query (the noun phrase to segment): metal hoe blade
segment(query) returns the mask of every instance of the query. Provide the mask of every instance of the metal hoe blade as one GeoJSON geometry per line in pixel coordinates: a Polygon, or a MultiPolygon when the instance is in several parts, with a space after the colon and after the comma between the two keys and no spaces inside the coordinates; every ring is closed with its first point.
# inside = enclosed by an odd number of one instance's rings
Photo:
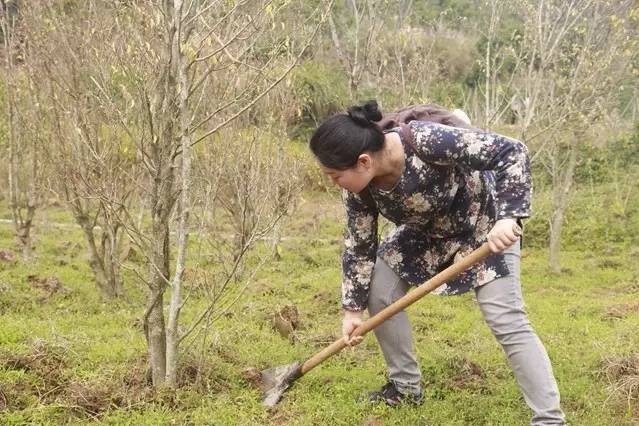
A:
{"type": "Polygon", "coordinates": [[[270,407],[274,407],[280,400],[284,392],[289,388],[292,383],[302,375],[301,370],[301,363],[297,362],[296,363],[275,367],[261,371],[261,386],[263,393],[263,405],[270,407]]]}

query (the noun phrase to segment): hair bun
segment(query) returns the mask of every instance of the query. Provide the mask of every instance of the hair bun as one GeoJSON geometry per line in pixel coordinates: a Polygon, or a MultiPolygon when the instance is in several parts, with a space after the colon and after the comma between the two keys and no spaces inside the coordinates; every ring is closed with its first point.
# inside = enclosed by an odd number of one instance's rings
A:
{"type": "Polygon", "coordinates": [[[363,109],[365,113],[368,120],[373,121],[378,121],[382,119],[382,114],[379,109],[378,104],[376,100],[370,100],[363,105],[363,109]]]}
{"type": "Polygon", "coordinates": [[[371,100],[360,106],[354,106],[348,109],[348,114],[353,121],[358,124],[362,126],[370,126],[373,122],[381,120],[382,116],[381,112],[379,111],[378,104],[375,100],[371,100]]]}

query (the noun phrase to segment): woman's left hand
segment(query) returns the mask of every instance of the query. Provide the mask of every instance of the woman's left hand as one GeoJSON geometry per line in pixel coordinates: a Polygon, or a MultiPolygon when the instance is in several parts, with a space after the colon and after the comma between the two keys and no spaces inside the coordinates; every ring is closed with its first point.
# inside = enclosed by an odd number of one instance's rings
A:
{"type": "Polygon", "coordinates": [[[500,253],[512,245],[519,240],[519,236],[516,232],[519,228],[516,220],[507,218],[497,221],[491,231],[489,232],[487,237],[490,250],[494,253],[500,253]]]}

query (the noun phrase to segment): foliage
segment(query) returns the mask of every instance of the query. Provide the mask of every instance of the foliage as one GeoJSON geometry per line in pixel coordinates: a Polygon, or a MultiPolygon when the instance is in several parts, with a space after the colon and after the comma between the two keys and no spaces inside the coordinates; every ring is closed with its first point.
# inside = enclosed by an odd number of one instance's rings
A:
{"type": "MultiPolygon", "coordinates": [[[[636,196],[636,183],[639,178],[639,125],[633,133],[618,138],[601,146],[586,144],[580,161],[576,169],[576,180],[579,187],[567,211],[567,223],[563,239],[566,247],[581,247],[588,250],[602,250],[612,244],[621,244],[627,248],[637,244],[639,224],[639,201],[636,196]]],[[[533,217],[526,223],[526,243],[536,247],[545,247],[549,238],[548,219],[551,214],[551,182],[538,164],[534,169],[535,185],[533,206],[534,212],[533,217]]]]}
{"type": "Polygon", "coordinates": [[[423,25],[442,19],[453,26],[457,25],[461,22],[466,21],[471,21],[475,22],[482,14],[482,8],[478,6],[478,2],[471,0],[429,0],[425,1],[415,2],[414,6],[415,10],[413,19],[416,25],[423,25]]]}
{"type": "Polygon", "coordinates": [[[324,63],[316,61],[307,61],[295,69],[287,82],[290,86],[292,97],[289,101],[295,106],[295,115],[289,124],[295,126],[301,126],[316,127],[321,120],[334,113],[342,110],[349,104],[348,93],[348,83],[343,74],[339,72],[329,63],[324,63]]]}
{"type": "Polygon", "coordinates": [[[598,184],[611,181],[616,178],[618,174],[633,175],[639,170],[639,122],[631,134],[623,136],[609,142],[602,146],[597,146],[591,145],[587,146],[583,154],[583,159],[576,170],[576,178],[578,182],[588,184],[598,184]]]}

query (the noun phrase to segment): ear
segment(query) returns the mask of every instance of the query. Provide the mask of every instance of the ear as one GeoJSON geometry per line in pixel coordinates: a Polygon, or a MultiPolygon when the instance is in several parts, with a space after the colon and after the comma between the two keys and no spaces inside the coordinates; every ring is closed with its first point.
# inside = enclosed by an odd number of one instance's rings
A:
{"type": "Polygon", "coordinates": [[[372,167],[372,157],[367,153],[363,153],[358,157],[357,164],[358,167],[362,167],[366,169],[368,169],[372,167]]]}

